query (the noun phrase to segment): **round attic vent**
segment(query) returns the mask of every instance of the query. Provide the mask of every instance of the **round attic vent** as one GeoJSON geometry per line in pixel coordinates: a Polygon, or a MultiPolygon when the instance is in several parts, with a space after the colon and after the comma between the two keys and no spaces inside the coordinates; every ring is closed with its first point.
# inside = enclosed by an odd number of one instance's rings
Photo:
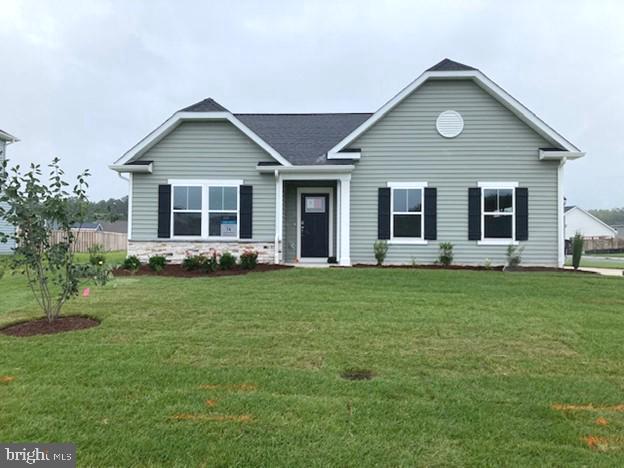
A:
{"type": "Polygon", "coordinates": [[[436,120],[436,128],[440,135],[447,138],[453,138],[459,135],[463,131],[464,123],[462,116],[457,112],[453,110],[448,110],[441,113],[436,120]]]}

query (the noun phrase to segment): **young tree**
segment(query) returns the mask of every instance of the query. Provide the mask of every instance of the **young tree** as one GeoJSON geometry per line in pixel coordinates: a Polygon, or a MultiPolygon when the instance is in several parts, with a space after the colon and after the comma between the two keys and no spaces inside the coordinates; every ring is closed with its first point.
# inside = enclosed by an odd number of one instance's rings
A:
{"type": "Polygon", "coordinates": [[[19,165],[7,172],[7,161],[3,162],[0,168],[0,216],[16,227],[15,234],[0,234],[0,241],[5,242],[10,238],[16,242],[15,253],[11,260],[11,268],[25,274],[34,296],[50,322],[58,318],[62,307],[69,298],[78,294],[79,272],[74,263],[74,247],[75,235],[71,228],[74,223],[81,223],[84,219],[84,214],[87,201],[86,195],[88,170],[78,175],[70,194],[67,190],[69,185],[63,178],[64,173],[60,166],[60,160],[56,157],[50,165],[50,173],[48,183],[42,180],[42,171],[40,165],[32,164],[27,172],[22,173],[19,165]],[[50,234],[53,229],[62,232],[61,240],[55,243],[51,242],[50,234]],[[71,203],[71,197],[79,203],[71,203]]]}

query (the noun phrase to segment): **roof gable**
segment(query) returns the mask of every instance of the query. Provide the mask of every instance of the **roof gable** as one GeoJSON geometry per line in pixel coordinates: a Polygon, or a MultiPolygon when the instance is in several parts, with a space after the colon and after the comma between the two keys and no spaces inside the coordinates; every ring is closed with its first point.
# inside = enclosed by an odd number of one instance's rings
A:
{"type": "Polygon", "coordinates": [[[379,109],[367,120],[328,151],[327,159],[341,159],[345,157],[339,153],[384,116],[429,80],[446,79],[471,80],[513,113],[523,122],[552,144],[562,148],[567,152],[575,153],[577,158],[582,156],[579,149],[540,119],[536,115],[480,71],[475,68],[445,59],[423,73],[379,109]]]}
{"type": "Polygon", "coordinates": [[[603,221],[598,218],[587,211],[583,209],[578,206],[569,206],[564,208],[564,214],[567,215],[576,211],[577,212],[582,214],[588,218],[611,231],[615,235],[617,234],[617,230],[603,221]]]}

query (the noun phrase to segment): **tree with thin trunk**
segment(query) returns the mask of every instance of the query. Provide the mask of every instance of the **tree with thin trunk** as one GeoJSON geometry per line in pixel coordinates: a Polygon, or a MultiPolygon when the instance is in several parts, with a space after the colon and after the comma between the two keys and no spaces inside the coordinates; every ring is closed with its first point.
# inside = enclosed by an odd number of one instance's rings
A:
{"type": "Polygon", "coordinates": [[[58,318],[64,304],[73,296],[77,295],[80,275],[79,270],[74,263],[74,246],[76,235],[72,227],[83,222],[87,200],[86,194],[88,169],[76,177],[76,185],[68,192],[69,183],[64,180],[64,172],[61,168],[59,159],[55,158],[49,166],[50,170],[48,182],[42,181],[42,171],[40,165],[32,164],[26,172],[22,173],[19,165],[8,171],[6,160],[0,168],[0,216],[15,227],[15,232],[11,234],[0,233],[0,242],[6,242],[11,239],[15,241],[14,254],[11,259],[11,267],[14,271],[23,273],[38,303],[50,322],[58,318]],[[61,231],[60,239],[52,243],[51,230],[61,231]]]}

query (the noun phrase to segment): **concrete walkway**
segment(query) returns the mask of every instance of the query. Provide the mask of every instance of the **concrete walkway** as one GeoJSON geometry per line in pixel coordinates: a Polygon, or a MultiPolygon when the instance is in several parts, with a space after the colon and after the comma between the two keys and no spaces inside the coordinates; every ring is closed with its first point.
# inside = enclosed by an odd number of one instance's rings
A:
{"type": "MultiPolygon", "coordinates": [[[[613,276],[617,277],[624,278],[624,270],[620,269],[602,268],[580,267],[579,270],[583,271],[594,272],[604,276],[613,276]]],[[[566,266],[565,269],[574,269],[570,266],[566,266]]]]}

